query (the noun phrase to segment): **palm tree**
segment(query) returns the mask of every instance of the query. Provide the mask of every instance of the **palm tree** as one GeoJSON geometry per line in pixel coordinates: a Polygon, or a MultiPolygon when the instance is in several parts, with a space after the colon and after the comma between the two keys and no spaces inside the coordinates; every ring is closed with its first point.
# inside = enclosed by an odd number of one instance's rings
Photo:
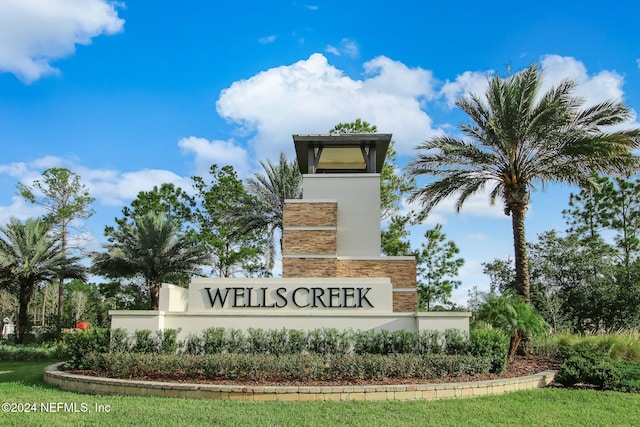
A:
{"type": "MultiPolygon", "coordinates": [[[[260,163],[265,174],[256,173],[254,178],[247,179],[247,191],[252,198],[246,204],[250,207],[240,212],[232,212],[227,220],[239,222],[241,230],[252,230],[266,227],[270,235],[270,244],[266,256],[267,268],[272,269],[276,251],[275,244],[276,234],[279,229],[281,235],[283,224],[284,199],[302,199],[302,177],[296,160],[288,162],[285,155],[281,152],[278,164],[274,164],[269,160],[260,163]]],[[[279,246],[282,251],[282,238],[280,237],[279,246]]]]}
{"type": "Polygon", "coordinates": [[[199,266],[208,263],[208,255],[203,246],[197,243],[193,238],[180,234],[178,224],[163,214],[150,212],[142,216],[135,218],[133,223],[123,223],[109,235],[109,243],[102,245],[106,251],[92,254],[94,271],[107,277],[114,278],[141,276],[144,280],[148,290],[152,309],[157,311],[159,302],[159,291],[162,281],[179,280],[186,280],[193,275],[199,274],[199,266]]]}
{"type": "Polygon", "coordinates": [[[487,189],[492,205],[498,197],[503,203],[505,215],[511,215],[516,263],[516,286],[526,300],[530,301],[524,218],[534,183],[561,182],[576,185],[593,185],[592,174],[631,173],[640,165],[638,157],[630,151],[639,146],[640,129],[623,130],[610,128],[631,119],[631,110],[620,102],[609,101],[586,107],[583,100],[571,95],[577,83],[568,80],[541,94],[542,73],[534,63],[529,68],[507,78],[492,77],[483,99],[473,94],[455,103],[474,121],[458,127],[466,137],[436,136],[417,147],[419,154],[407,167],[413,176],[433,176],[439,179],[414,192],[410,200],[418,200],[423,207],[422,218],[438,203],[451,196],[457,197],[456,210],[460,209],[469,196],[487,189]]]}
{"type": "Polygon", "coordinates": [[[84,268],[78,263],[79,257],[68,257],[62,248],[61,243],[52,236],[52,226],[50,222],[39,219],[29,219],[24,223],[12,217],[8,225],[0,228],[0,285],[4,286],[17,293],[19,302],[18,325],[15,342],[22,343],[25,335],[28,321],[28,307],[38,285],[46,282],[50,283],[61,278],[85,279],[84,268]]]}

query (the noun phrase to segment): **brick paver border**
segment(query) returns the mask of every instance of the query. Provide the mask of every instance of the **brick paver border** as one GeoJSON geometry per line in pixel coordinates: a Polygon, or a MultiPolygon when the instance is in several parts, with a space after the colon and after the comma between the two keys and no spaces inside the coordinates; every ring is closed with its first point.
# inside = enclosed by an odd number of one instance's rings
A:
{"type": "Polygon", "coordinates": [[[360,400],[377,401],[402,400],[432,400],[492,395],[544,387],[553,380],[557,371],[549,370],[531,376],[503,379],[472,382],[410,384],[398,385],[330,386],[252,386],[161,382],[106,378],[73,374],[60,370],[62,362],[45,367],[44,381],[65,390],[90,394],[106,394],[203,399],[257,401],[293,401],[330,400],[337,401],[360,400]]]}

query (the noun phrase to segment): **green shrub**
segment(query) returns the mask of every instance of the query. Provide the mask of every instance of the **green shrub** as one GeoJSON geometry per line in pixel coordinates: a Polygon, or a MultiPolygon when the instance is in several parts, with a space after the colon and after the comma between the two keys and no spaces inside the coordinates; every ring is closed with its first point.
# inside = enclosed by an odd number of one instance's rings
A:
{"type": "Polygon", "coordinates": [[[618,384],[612,389],[616,391],[635,393],[640,392],[640,363],[627,361],[620,362],[616,362],[616,365],[620,371],[622,378],[618,384]]]}
{"type": "Polygon", "coordinates": [[[152,336],[152,331],[146,329],[134,331],[134,341],[131,347],[131,352],[138,353],[159,353],[159,341],[157,336],[152,336]]]}
{"type": "Polygon", "coordinates": [[[353,334],[353,350],[355,354],[378,354],[380,351],[378,342],[376,338],[377,333],[373,330],[366,330],[364,331],[355,331],[353,334]]]}
{"type": "Polygon", "coordinates": [[[176,354],[179,348],[177,337],[179,329],[166,329],[164,331],[159,329],[156,333],[158,340],[158,349],[160,353],[165,354],[176,354]]]}
{"type": "Polygon", "coordinates": [[[109,329],[103,328],[93,328],[86,331],[77,331],[65,333],[63,338],[68,358],[66,365],[72,369],[87,369],[84,362],[84,357],[92,353],[108,353],[110,345],[110,338],[109,329]]]}
{"type": "Polygon", "coordinates": [[[536,356],[548,359],[557,359],[560,355],[560,344],[559,336],[550,334],[536,335],[526,342],[525,347],[525,353],[536,356]]]}
{"type": "Polygon", "coordinates": [[[430,379],[453,375],[467,374],[474,375],[487,373],[492,365],[489,358],[476,357],[461,355],[433,355],[426,357],[413,354],[395,354],[387,356],[370,354],[362,355],[321,356],[317,354],[290,354],[286,355],[219,353],[197,356],[129,353],[125,354],[97,353],[89,353],[85,360],[86,367],[103,375],[124,378],[170,376],[188,377],[198,379],[242,379],[284,381],[333,380],[372,380],[386,378],[415,378],[430,379]]]}
{"type": "Polygon", "coordinates": [[[130,348],[130,342],[128,334],[126,330],[122,328],[111,329],[110,336],[110,352],[115,353],[121,353],[128,352],[130,348]]]}
{"type": "Polygon", "coordinates": [[[549,330],[549,326],[538,312],[537,313],[532,305],[526,302],[522,296],[518,295],[511,291],[506,291],[502,295],[498,295],[491,293],[486,295],[483,302],[476,313],[476,320],[488,323],[494,328],[503,330],[510,336],[510,340],[508,358],[512,359],[515,355],[524,337],[541,334],[549,330]]]}
{"type": "Polygon", "coordinates": [[[266,350],[268,354],[280,355],[281,354],[291,354],[289,347],[288,342],[289,337],[286,329],[275,329],[267,331],[267,348],[266,350]]]}
{"type": "Polygon", "coordinates": [[[210,354],[221,353],[227,350],[227,343],[226,332],[225,328],[216,327],[214,328],[208,328],[203,331],[201,335],[201,344],[199,345],[201,349],[204,354],[210,354]]]}
{"type": "Polygon", "coordinates": [[[336,355],[347,354],[351,349],[350,331],[339,331],[334,328],[324,328],[312,330],[308,334],[308,352],[320,355],[336,355]]]}
{"type": "Polygon", "coordinates": [[[598,341],[586,340],[573,346],[566,346],[561,349],[563,357],[563,362],[559,371],[556,377],[556,381],[561,384],[568,386],[572,386],[578,383],[583,383],[590,384],[605,390],[613,390],[620,389],[626,371],[622,369],[620,365],[611,359],[607,353],[607,346],[601,345],[603,341],[598,341]]]}
{"type": "Polygon", "coordinates": [[[301,354],[307,351],[308,346],[307,341],[307,335],[304,331],[292,329],[287,330],[287,346],[286,351],[282,354],[301,354]]]}
{"type": "Polygon", "coordinates": [[[446,329],[444,335],[444,352],[451,355],[456,354],[464,354],[468,353],[469,347],[469,341],[468,337],[459,330],[455,329],[446,329]]]}
{"type": "Polygon", "coordinates": [[[59,344],[41,344],[36,346],[32,345],[22,345],[6,344],[0,342],[0,361],[27,361],[36,360],[57,359],[61,359],[65,357],[64,347],[59,344]]]}
{"type": "Polygon", "coordinates": [[[473,329],[470,331],[469,344],[469,354],[479,357],[488,357],[491,361],[491,373],[501,373],[505,371],[507,363],[509,346],[509,338],[505,332],[499,329],[473,329]]]}
{"type": "Polygon", "coordinates": [[[397,330],[392,333],[390,341],[391,341],[390,354],[407,354],[411,353],[415,354],[417,346],[417,333],[405,330],[397,330]]]}
{"type": "Polygon", "coordinates": [[[443,345],[443,339],[440,335],[440,332],[435,330],[431,331],[427,330],[417,331],[416,346],[416,354],[440,354],[444,352],[443,345]]]}

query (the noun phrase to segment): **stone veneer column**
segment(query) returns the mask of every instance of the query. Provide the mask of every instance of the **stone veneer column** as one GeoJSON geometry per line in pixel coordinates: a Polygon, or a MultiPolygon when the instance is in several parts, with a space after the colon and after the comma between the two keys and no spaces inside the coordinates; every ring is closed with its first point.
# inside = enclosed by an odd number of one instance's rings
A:
{"type": "Polygon", "coordinates": [[[393,312],[417,312],[416,262],[414,257],[338,257],[336,253],[337,225],[337,202],[322,200],[287,200],[284,207],[283,228],[283,278],[302,277],[339,277],[350,278],[373,277],[389,277],[393,287],[393,312]]]}

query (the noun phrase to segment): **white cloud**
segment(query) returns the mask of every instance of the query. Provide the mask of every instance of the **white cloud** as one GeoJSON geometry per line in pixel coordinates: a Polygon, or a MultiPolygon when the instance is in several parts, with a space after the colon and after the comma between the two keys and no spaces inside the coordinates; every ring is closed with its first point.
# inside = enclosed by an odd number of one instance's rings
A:
{"type": "Polygon", "coordinates": [[[271,35],[267,36],[261,37],[257,41],[261,44],[268,44],[272,43],[276,41],[277,37],[276,35],[271,35]]]}
{"type": "Polygon", "coordinates": [[[475,72],[467,71],[457,77],[453,82],[447,81],[440,90],[440,93],[445,99],[449,108],[453,108],[455,105],[455,101],[468,94],[474,94],[481,96],[487,89],[489,76],[492,72],[475,72]]]}
{"type": "Polygon", "coordinates": [[[431,100],[435,98],[436,94],[434,87],[436,81],[433,76],[432,72],[419,68],[411,69],[404,64],[398,61],[394,61],[384,56],[379,56],[367,62],[363,65],[368,77],[364,82],[365,88],[383,93],[393,94],[398,96],[419,99],[431,100]]]}
{"type": "Polygon", "coordinates": [[[172,183],[188,191],[192,187],[189,179],[181,177],[170,171],[165,170],[145,169],[143,170],[123,173],[115,171],[94,171],[94,173],[85,173],[83,177],[91,195],[96,198],[99,202],[107,206],[122,206],[127,204],[131,200],[135,199],[139,192],[152,190],[154,186],[159,186],[164,183],[172,183]]]}
{"type": "Polygon", "coordinates": [[[13,73],[25,82],[32,82],[47,74],[54,74],[59,71],[50,65],[51,61],[74,54],[76,44],[86,45],[91,43],[91,39],[102,34],[112,34],[122,31],[124,22],[118,15],[113,2],[103,0],[4,0],[0,4],[0,70],[13,73]]]}
{"type": "Polygon", "coordinates": [[[304,7],[308,9],[309,10],[315,11],[319,9],[319,6],[315,5],[305,5],[304,7]]]}
{"type": "Polygon", "coordinates": [[[30,218],[38,217],[46,213],[41,207],[27,203],[21,196],[15,195],[11,199],[11,204],[7,206],[0,206],[0,224],[7,224],[12,216],[20,220],[24,220],[30,218]]]}
{"type": "Polygon", "coordinates": [[[431,126],[431,119],[421,108],[421,100],[433,95],[431,74],[420,68],[410,68],[384,57],[377,58],[365,64],[365,69],[368,73],[363,80],[354,80],[329,64],[326,57],[321,54],[313,54],[309,58],[290,65],[269,69],[246,80],[236,81],[221,93],[217,103],[217,112],[224,118],[237,124],[241,133],[255,133],[249,144],[256,150],[257,159],[276,158],[279,152],[292,153],[291,133],[310,134],[327,133],[336,123],[352,121],[359,117],[376,125],[380,133],[393,133],[398,154],[410,154],[414,146],[436,132],[431,126]]]}
{"type": "MultiPolygon", "coordinates": [[[[564,57],[557,55],[546,55],[541,58],[540,63],[544,74],[541,92],[545,92],[566,79],[570,79],[578,83],[573,94],[585,98],[585,105],[591,105],[608,100],[621,100],[624,94],[622,89],[624,80],[622,76],[612,71],[602,71],[594,75],[589,75],[583,63],[571,57],[564,57]]],[[[453,82],[447,81],[439,92],[445,99],[450,107],[454,106],[456,100],[471,93],[482,96],[486,90],[490,76],[494,75],[494,71],[478,72],[467,71],[457,76],[453,82]]]]}
{"type": "Polygon", "coordinates": [[[574,94],[585,99],[587,105],[591,105],[608,100],[622,100],[624,79],[622,76],[612,71],[602,71],[592,76],[588,76],[586,68],[582,62],[570,57],[561,57],[557,55],[546,55],[541,61],[542,67],[545,74],[545,80],[543,90],[545,90],[565,79],[575,80],[578,84],[574,94]]]}
{"type": "Polygon", "coordinates": [[[0,174],[6,174],[13,177],[21,177],[27,174],[28,168],[25,162],[14,162],[6,165],[0,165],[0,174]]]}
{"type": "Polygon", "coordinates": [[[357,45],[355,41],[345,38],[341,40],[339,47],[335,47],[331,45],[328,45],[325,50],[329,53],[333,54],[337,56],[345,55],[352,58],[356,58],[359,54],[359,50],[357,45]]]}
{"type": "MultiPolygon", "coordinates": [[[[471,196],[467,198],[459,213],[460,215],[500,219],[510,219],[510,217],[505,215],[503,206],[500,200],[496,200],[495,204],[491,205],[489,201],[489,196],[487,191],[483,191],[471,196]]],[[[456,211],[455,207],[457,199],[456,197],[450,197],[445,199],[435,206],[430,212],[428,216],[422,223],[427,224],[434,225],[438,223],[445,224],[447,216],[455,215],[456,211]]],[[[416,204],[419,210],[419,204],[417,201],[416,204]]]]}
{"type": "Polygon", "coordinates": [[[246,176],[249,171],[248,153],[245,149],[235,144],[232,140],[226,141],[214,140],[216,141],[209,141],[203,138],[192,137],[183,138],[177,143],[183,152],[187,154],[193,153],[195,156],[195,174],[202,177],[208,176],[211,165],[216,164],[221,167],[227,165],[232,165],[240,177],[246,176]]]}

